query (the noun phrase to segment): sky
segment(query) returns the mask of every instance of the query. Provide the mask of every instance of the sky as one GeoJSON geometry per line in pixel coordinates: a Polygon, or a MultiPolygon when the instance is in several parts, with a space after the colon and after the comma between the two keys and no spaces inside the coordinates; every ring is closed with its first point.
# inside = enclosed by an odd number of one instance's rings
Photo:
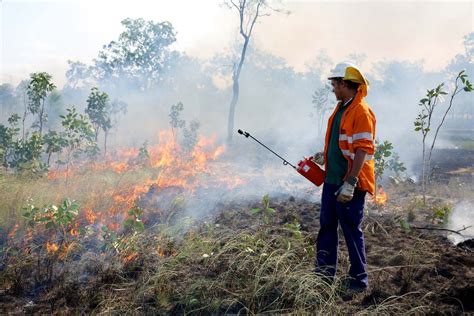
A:
{"type": "MultiPolygon", "coordinates": [[[[378,1],[338,0],[334,1],[282,1],[277,7],[290,11],[290,14],[276,13],[263,17],[255,28],[252,44],[283,59],[298,71],[306,71],[309,64],[314,64],[318,55],[323,52],[330,56],[335,62],[347,59],[348,54],[354,53],[364,55],[367,68],[373,63],[390,60],[404,60],[422,62],[425,70],[440,70],[456,55],[463,52],[463,37],[473,31],[474,1],[378,1]]],[[[120,21],[128,17],[171,22],[177,31],[177,40],[173,48],[199,58],[206,59],[229,48],[236,39],[240,40],[237,30],[238,20],[236,13],[227,8],[221,0],[158,0],[152,1],[66,0],[42,1],[0,0],[1,20],[0,83],[17,83],[34,71],[46,71],[52,74],[57,85],[64,83],[68,60],[78,60],[90,64],[103,45],[117,38],[121,31],[120,21]]]]}

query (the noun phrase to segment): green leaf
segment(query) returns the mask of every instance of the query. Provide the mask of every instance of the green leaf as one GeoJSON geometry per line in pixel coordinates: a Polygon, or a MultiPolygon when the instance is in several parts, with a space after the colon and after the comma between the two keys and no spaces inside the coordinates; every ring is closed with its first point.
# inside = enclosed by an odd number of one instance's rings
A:
{"type": "Polygon", "coordinates": [[[251,214],[255,215],[256,214],[260,212],[262,210],[259,208],[254,208],[250,210],[251,214]]]}
{"type": "Polygon", "coordinates": [[[267,208],[269,204],[269,195],[267,194],[265,195],[264,195],[262,199],[262,203],[264,206],[264,208],[267,208]]]}
{"type": "Polygon", "coordinates": [[[46,229],[50,229],[54,228],[54,224],[51,220],[50,222],[46,223],[45,227],[46,229]]]}
{"type": "Polygon", "coordinates": [[[270,213],[274,213],[277,211],[275,209],[271,208],[267,208],[266,211],[270,213]]]}
{"type": "Polygon", "coordinates": [[[401,219],[400,221],[400,225],[402,229],[406,231],[410,231],[410,226],[408,222],[404,219],[401,219]]]}
{"type": "Polygon", "coordinates": [[[135,229],[140,232],[143,232],[145,229],[143,222],[139,221],[136,221],[134,225],[135,229]]]}
{"type": "Polygon", "coordinates": [[[126,227],[133,226],[134,222],[134,219],[128,219],[124,221],[124,226],[126,227]]]}

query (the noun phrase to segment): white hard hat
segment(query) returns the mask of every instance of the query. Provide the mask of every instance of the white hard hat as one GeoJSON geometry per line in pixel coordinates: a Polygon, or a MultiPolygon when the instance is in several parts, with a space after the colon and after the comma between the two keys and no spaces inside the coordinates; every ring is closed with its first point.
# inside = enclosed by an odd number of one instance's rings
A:
{"type": "Polygon", "coordinates": [[[346,70],[348,67],[352,67],[358,69],[358,67],[354,64],[352,62],[346,61],[337,64],[334,69],[332,69],[330,73],[328,78],[329,80],[335,78],[344,78],[346,74],[346,70]]]}

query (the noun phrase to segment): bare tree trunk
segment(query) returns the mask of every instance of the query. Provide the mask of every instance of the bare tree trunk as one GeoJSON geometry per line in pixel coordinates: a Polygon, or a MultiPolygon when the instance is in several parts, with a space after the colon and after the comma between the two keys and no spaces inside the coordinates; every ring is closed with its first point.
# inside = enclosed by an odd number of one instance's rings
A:
{"type": "Polygon", "coordinates": [[[40,138],[42,135],[43,123],[44,107],[45,101],[43,98],[41,109],[39,115],[39,132],[40,138]]]}
{"type": "Polygon", "coordinates": [[[233,138],[234,124],[235,110],[236,106],[239,96],[239,84],[238,79],[234,79],[233,88],[233,94],[229,109],[228,124],[228,141],[229,145],[231,143],[233,138]]]}
{"type": "Polygon", "coordinates": [[[105,131],[104,134],[104,159],[105,159],[107,151],[107,143],[108,131],[105,131]]]}
{"type": "Polygon", "coordinates": [[[27,104],[26,98],[25,97],[25,93],[23,96],[24,108],[24,112],[22,120],[22,138],[24,141],[25,137],[25,122],[27,114],[28,109],[27,104]]]}
{"type": "Polygon", "coordinates": [[[426,136],[423,137],[422,150],[422,186],[423,200],[423,204],[426,205],[426,170],[425,151],[425,142],[426,136]]]}
{"type": "Polygon", "coordinates": [[[232,142],[234,130],[234,126],[235,110],[238,100],[239,96],[239,79],[241,71],[245,58],[247,48],[249,41],[249,37],[244,36],[245,40],[243,46],[239,63],[236,69],[234,69],[233,76],[233,93],[229,109],[228,126],[228,137],[227,141],[230,146],[232,142]]]}
{"type": "Polygon", "coordinates": [[[259,0],[256,6],[254,15],[252,17],[248,17],[249,21],[248,19],[244,26],[244,23],[246,7],[249,5],[246,0],[240,0],[238,5],[232,1],[230,1],[232,5],[237,9],[239,13],[240,25],[239,27],[241,36],[244,38],[244,42],[241,53],[240,60],[237,67],[233,70],[233,93],[229,109],[228,126],[228,136],[227,141],[228,145],[231,145],[233,137],[234,129],[234,123],[235,111],[239,96],[239,79],[242,68],[245,58],[248,45],[255,23],[260,15],[259,12],[261,6],[264,2],[259,0]]]}
{"type": "Polygon", "coordinates": [[[25,122],[27,114],[27,111],[26,108],[22,119],[22,138],[24,141],[25,137],[25,122]]]}

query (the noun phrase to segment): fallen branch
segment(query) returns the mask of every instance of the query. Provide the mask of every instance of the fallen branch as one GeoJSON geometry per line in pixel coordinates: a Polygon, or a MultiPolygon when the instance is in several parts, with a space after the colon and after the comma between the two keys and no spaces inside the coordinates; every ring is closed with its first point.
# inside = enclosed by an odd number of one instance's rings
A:
{"type": "Polygon", "coordinates": [[[370,270],[368,270],[368,273],[372,273],[378,271],[380,271],[388,269],[400,268],[415,267],[434,267],[433,264],[429,263],[430,264],[413,264],[403,265],[387,266],[370,270]]]}
{"type": "Polygon", "coordinates": [[[459,230],[453,230],[444,228],[432,227],[426,227],[410,226],[411,229],[430,230],[445,231],[447,231],[453,233],[458,234],[462,236],[461,231],[463,231],[473,226],[471,225],[469,226],[463,226],[463,228],[459,230]]]}

